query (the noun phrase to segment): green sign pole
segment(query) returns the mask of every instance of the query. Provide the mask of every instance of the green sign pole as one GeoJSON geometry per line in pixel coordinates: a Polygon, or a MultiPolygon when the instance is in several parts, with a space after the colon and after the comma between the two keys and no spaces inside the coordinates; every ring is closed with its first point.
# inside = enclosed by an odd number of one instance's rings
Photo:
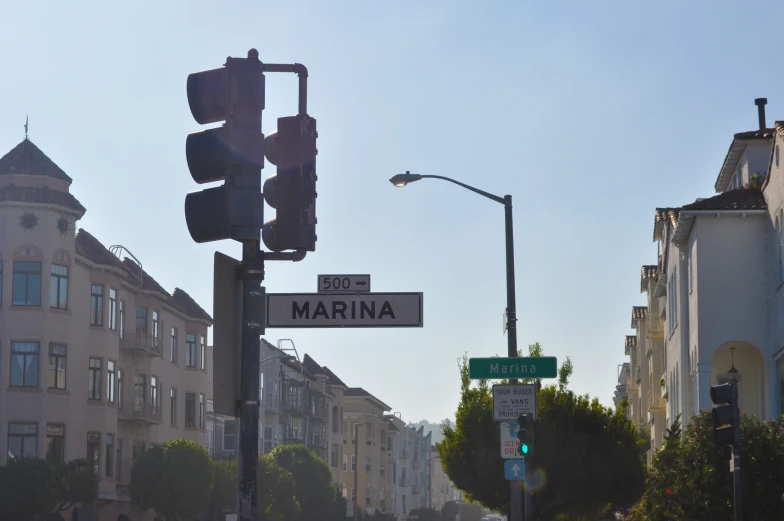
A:
{"type": "Polygon", "coordinates": [[[471,379],[509,379],[542,378],[557,378],[557,357],[539,357],[537,358],[469,358],[469,375],[471,379]]]}

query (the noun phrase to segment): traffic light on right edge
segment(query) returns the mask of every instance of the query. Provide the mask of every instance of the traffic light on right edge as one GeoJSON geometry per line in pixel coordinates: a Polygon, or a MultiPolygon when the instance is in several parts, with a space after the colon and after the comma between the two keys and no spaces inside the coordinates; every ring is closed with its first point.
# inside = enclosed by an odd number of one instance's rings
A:
{"type": "Polygon", "coordinates": [[[518,454],[525,456],[532,452],[533,447],[534,435],[533,429],[534,427],[533,416],[530,414],[521,414],[518,418],[518,427],[517,436],[520,442],[518,449],[518,454]]]}
{"type": "Polygon", "coordinates": [[[278,118],[278,129],[265,137],[265,156],[268,161],[277,167],[277,173],[271,176],[265,181],[263,189],[265,202],[276,210],[276,216],[265,223],[262,229],[262,238],[266,246],[273,251],[294,250],[315,251],[316,235],[316,217],[315,213],[316,193],[316,143],[317,137],[316,120],[304,113],[296,116],[278,118]]]}

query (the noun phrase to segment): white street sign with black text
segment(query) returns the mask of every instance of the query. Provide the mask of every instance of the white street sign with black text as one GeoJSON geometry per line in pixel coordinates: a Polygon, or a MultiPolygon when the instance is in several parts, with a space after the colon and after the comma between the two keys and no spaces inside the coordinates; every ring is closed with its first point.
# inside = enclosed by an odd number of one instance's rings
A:
{"type": "Polygon", "coordinates": [[[277,294],[267,294],[265,328],[318,328],[341,327],[423,327],[423,293],[408,293],[312,294],[303,293],[277,294]]]}
{"type": "Polygon", "coordinates": [[[493,417],[495,421],[508,421],[512,420],[516,421],[521,414],[532,414],[536,420],[536,386],[533,384],[498,384],[492,386],[493,402],[493,417]]]}

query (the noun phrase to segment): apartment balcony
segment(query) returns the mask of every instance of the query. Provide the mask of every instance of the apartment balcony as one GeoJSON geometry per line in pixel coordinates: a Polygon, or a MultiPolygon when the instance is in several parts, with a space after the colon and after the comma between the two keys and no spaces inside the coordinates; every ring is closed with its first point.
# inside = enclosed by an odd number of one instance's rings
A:
{"type": "Polygon", "coordinates": [[[664,401],[660,394],[659,390],[654,387],[648,391],[647,397],[648,411],[650,413],[661,413],[665,412],[665,406],[664,401]]]}
{"type": "Polygon", "coordinates": [[[284,444],[298,444],[305,445],[305,437],[303,433],[292,431],[287,430],[284,437],[284,444]]]}
{"type": "Polygon", "coordinates": [[[156,424],[161,422],[161,406],[153,406],[147,403],[138,405],[127,404],[118,411],[118,419],[121,421],[131,421],[152,424],[156,424]]]}
{"type": "Polygon", "coordinates": [[[128,330],[124,331],[119,344],[120,349],[145,356],[154,357],[160,357],[162,352],[162,343],[161,339],[155,337],[141,328],[136,330],[128,330]]]}
{"type": "Polygon", "coordinates": [[[314,447],[323,448],[327,448],[329,444],[329,439],[327,437],[312,435],[310,441],[310,446],[314,447]]]}

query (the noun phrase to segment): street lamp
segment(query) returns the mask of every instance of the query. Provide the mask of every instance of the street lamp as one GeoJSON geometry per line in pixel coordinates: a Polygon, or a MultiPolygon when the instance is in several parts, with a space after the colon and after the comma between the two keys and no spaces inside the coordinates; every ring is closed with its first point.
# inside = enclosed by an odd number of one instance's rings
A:
{"type": "Polygon", "coordinates": [[[358,488],[358,474],[359,470],[358,449],[359,445],[358,438],[358,431],[360,426],[368,423],[379,418],[375,415],[366,421],[354,424],[354,443],[355,447],[354,454],[355,457],[354,462],[354,474],[353,478],[354,484],[353,483],[354,494],[353,503],[354,501],[353,517],[354,521],[357,521],[358,499],[359,495],[358,488]]]}
{"type": "MultiPolygon", "coordinates": [[[[507,195],[500,197],[444,176],[412,174],[407,170],[406,173],[393,176],[390,181],[394,186],[402,188],[408,184],[423,179],[439,179],[452,183],[504,205],[505,213],[507,305],[508,355],[509,359],[518,357],[517,342],[516,313],[513,230],[512,195],[507,195]]],[[[515,481],[510,481],[510,504],[509,521],[516,521],[521,517],[518,513],[522,508],[520,488],[515,481]]],[[[513,384],[517,384],[517,379],[512,378],[508,381],[513,384]]],[[[526,488],[526,496],[528,499],[528,488],[526,488]]],[[[526,505],[530,505],[530,501],[527,501],[526,505]]]]}
{"type": "Polygon", "coordinates": [[[281,359],[282,362],[291,361],[297,360],[296,359],[296,357],[292,355],[283,355],[279,356],[276,356],[270,357],[263,359],[259,362],[260,365],[265,362],[270,360],[277,359],[281,359]]]}

